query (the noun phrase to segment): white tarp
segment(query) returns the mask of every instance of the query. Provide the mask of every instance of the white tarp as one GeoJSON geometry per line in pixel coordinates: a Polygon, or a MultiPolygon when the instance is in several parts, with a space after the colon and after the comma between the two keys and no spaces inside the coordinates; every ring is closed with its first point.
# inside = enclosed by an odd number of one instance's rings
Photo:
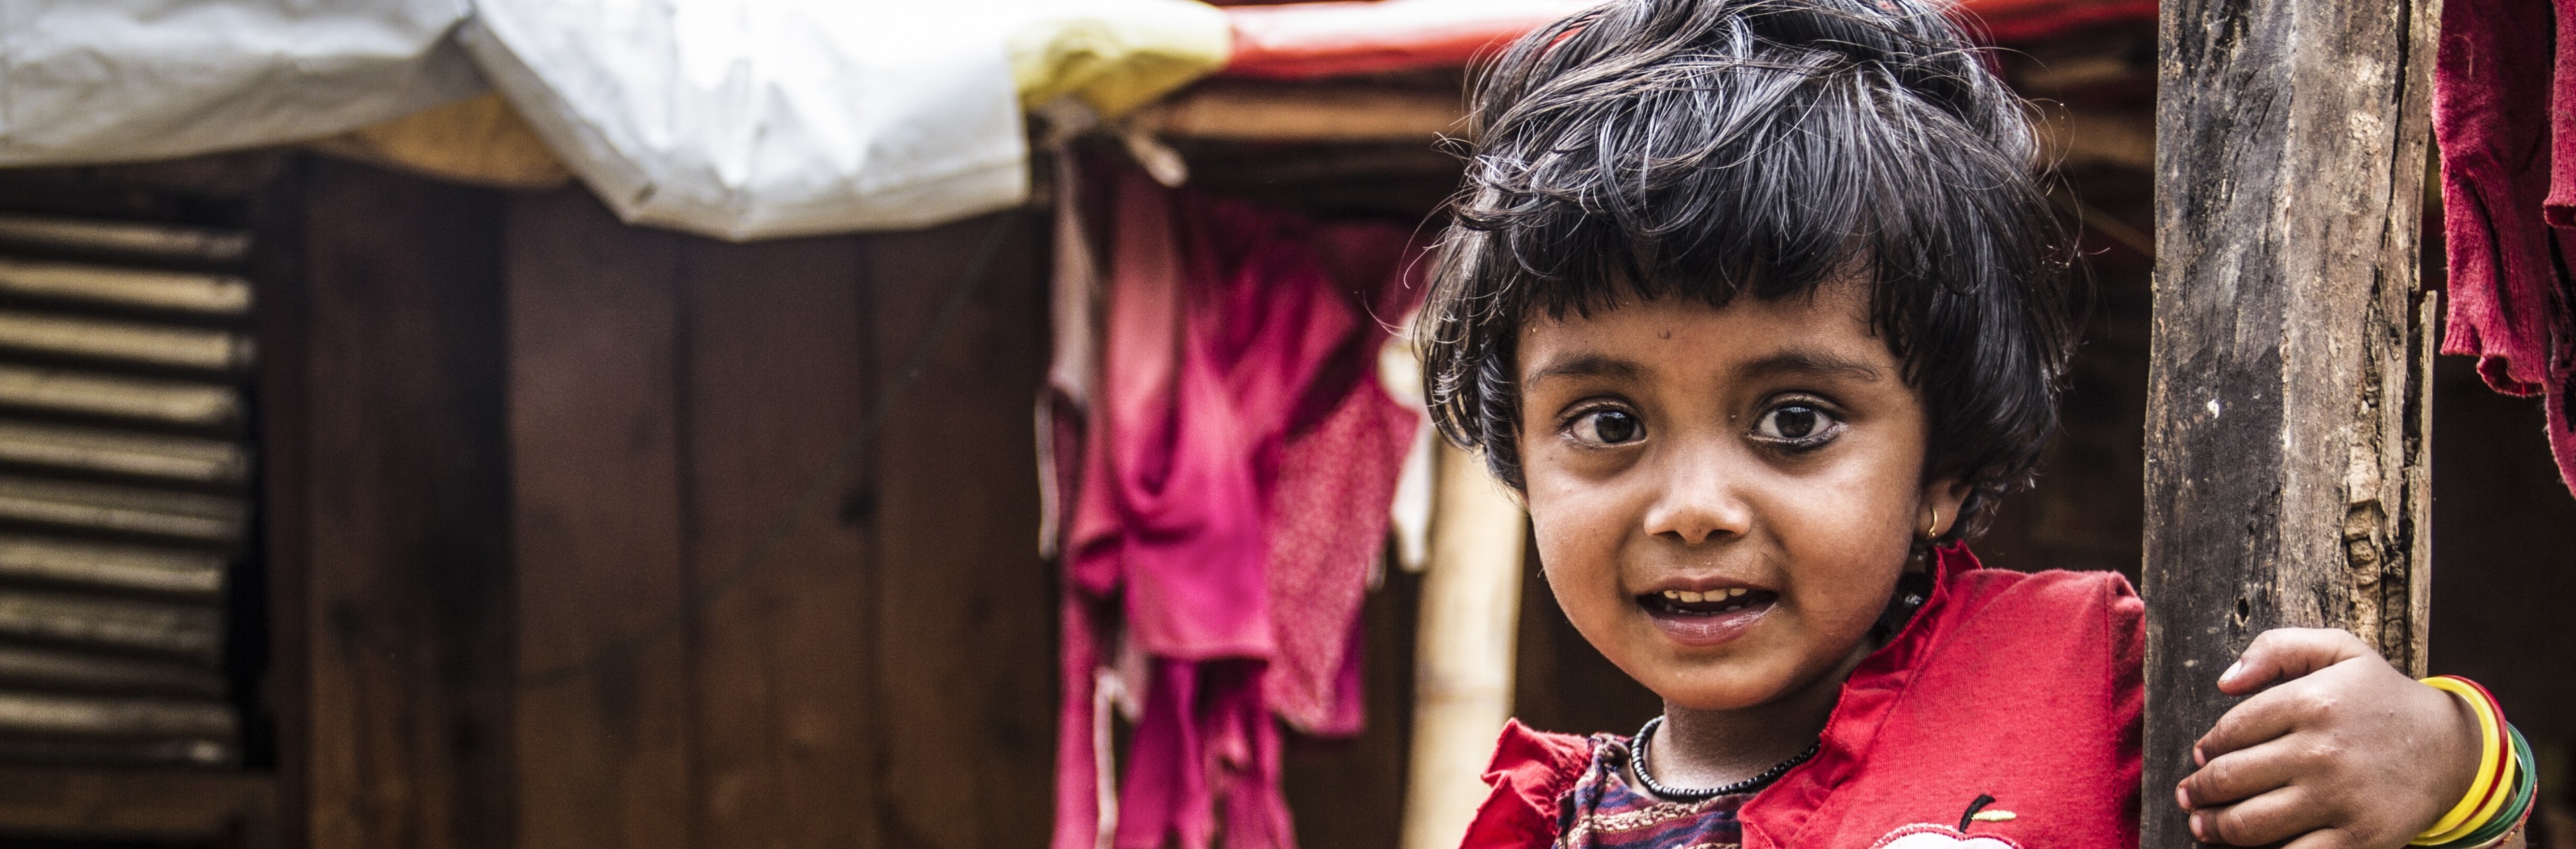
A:
{"type": "Polygon", "coordinates": [[[1019,14],[996,0],[482,0],[459,38],[547,144],[624,219],[733,239],[923,226],[1018,204],[1027,196],[1026,142],[1007,41],[1019,14]]]}
{"type": "Polygon", "coordinates": [[[467,12],[467,0],[8,0],[0,5],[0,165],[90,163],[165,158],[303,139],[345,131],[469,96],[485,89],[470,62],[447,36],[467,12]]]}
{"type": "MultiPolygon", "coordinates": [[[[1030,190],[1022,106],[1066,96],[1111,113],[1136,106],[1222,65],[1232,37],[1224,13],[1193,0],[0,0],[0,166],[135,161],[305,141],[427,133],[433,145],[493,136],[436,132],[462,115],[490,117],[498,105],[422,113],[497,87],[525,122],[484,120],[482,129],[530,132],[626,220],[736,240],[930,225],[1021,204],[1030,190]]],[[[430,150],[433,159],[483,162],[477,151],[430,150]]]]}

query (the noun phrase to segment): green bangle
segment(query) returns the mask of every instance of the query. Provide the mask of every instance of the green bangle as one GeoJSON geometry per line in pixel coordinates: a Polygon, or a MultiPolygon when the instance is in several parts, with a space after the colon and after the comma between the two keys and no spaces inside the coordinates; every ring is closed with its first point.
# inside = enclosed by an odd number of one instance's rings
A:
{"type": "Polygon", "coordinates": [[[2508,724],[2506,730],[2517,759],[2518,775],[2513,794],[2491,820],[2471,833],[2441,846],[2466,848],[2483,846],[2501,839],[2521,824],[2536,795],[2537,783],[2535,759],[2528,744],[2519,731],[2508,724]]]}

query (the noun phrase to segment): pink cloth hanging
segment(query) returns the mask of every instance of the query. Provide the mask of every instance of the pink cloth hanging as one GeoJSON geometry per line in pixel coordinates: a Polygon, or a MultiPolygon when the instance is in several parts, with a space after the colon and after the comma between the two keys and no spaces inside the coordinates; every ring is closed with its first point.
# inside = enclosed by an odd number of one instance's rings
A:
{"type": "Polygon", "coordinates": [[[2449,315],[2442,352],[2480,356],[2478,371],[2492,389],[2517,396],[2543,395],[2547,434],[2564,480],[2576,488],[2576,418],[2567,407],[2576,401],[2576,320],[2570,313],[2571,266],[2576,260],[2576,222],[2576,0],[2449,0],[2444,5],[2435,67],[2434,122],[2442,162],[2449,315]]]}
{"type": "Polygon", "coordinates": [[[1280,787],[1282,720],[1309,733],[1346,734],[1359,730],[1357,616],[1371,565],[1383,540],[1395,479],[1420,418],[1381,391],[1372,370],[1386,325],[1419,299],[1405,230],[1387,225],[1315,225],[1289,214],[1163,188],[1123,167],[1106,181],[1109,224],[1099,382],[1081,426],[1082,454],[1063,549],[1067,580],[1055,849],[1114,847],[1200,849],[1222,834],[1229,849],[1290,849],[1296,844],[1280,787]],[[1101,827],[1098,672],[1123,638],[1145,657],[1140,716],[1118,795],[1114,831],[1101,827]]]}

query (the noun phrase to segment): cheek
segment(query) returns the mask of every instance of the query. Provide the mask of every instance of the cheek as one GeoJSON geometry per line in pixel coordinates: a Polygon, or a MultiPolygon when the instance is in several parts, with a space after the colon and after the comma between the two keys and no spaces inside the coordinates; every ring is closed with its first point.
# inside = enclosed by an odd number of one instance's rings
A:
{"type": "Polygon", "coordinates": [[[1576,629],[1599,646],[1616,632],[1614,623],[1634,614],[1633,603],[1624,591],[1621,555],[1637,521],[1634,510],[1616,489],[1584,484],[1561,475],[1531,474],[1525,492],[1535,544],[1543,574],[1558,605],[1576,629]]]}
{"type": "Polygon", "coordinates": [[[1863,630],[1877,618],[1911,550],[1916,524],[1915,473],[1899,457],[1883,463],[1854,464],[1839,472],[1805,481],[1802,486],[1783,488],[1775,509],[1768,515],[1787,560],[1798,565],[1788,573],[1789,589],[1803,611],[1816,618],[1818,627],[1837,633],[1863,630]]]}
{"type": "Polygon", "coordinates": [[[1547,479],[1533,477],[1526,492],[1534,542],[1549,581],[1561,599],[1571,602],[1584,594],[1579,588],[1594,584],[1614,587],[1618,576],[1617,556],[1627,523],[1610,499],[1552,487],[1547,479]]]}

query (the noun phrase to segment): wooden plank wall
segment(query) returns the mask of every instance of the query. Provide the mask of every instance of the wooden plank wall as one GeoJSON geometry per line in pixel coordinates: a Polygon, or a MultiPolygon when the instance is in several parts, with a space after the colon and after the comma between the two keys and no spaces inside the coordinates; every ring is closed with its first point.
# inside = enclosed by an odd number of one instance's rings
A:
{"type": "Polygon", "coordinates": [[[678,239],[662,232],[625,230],[587,198],[568,192],[511,200],[505,279],[509,356],[508,406],[518,638],[515,728],[522,735],[515,759],[522,808],[518,845],[660,847],[691,845],[690,648],[677,618],[689,593],[685,562],[689,533],[681,431],[678,239]]]}
{"type": "MultiPolygon", "coordinates": [[[[882,481],[872,518],[881,530],[875,665],[882,694],[884,833],[886,847],[1036,846],[1043,842],[1050,815],[1056,699],[1054,573],[1035,554],[1038,509],[1032,404],[1046,363],[1041,263],[1046,227],[1034,219],[1021,221],[991,273],[888,419],[876,466],[882,481]]],[[[894,380],[995,220],[981,219],[927,231],[871,237],[866,268],[876,305],[878,381],[894,380]]]]}
{"type": "Polygon", "coordinates": [[[764,563],[742,565],[875,403],[996,218],[922,232],[733,245],[622,226],[585,193],[568,191],[513,199],[509,214],[510,425],[518,563],[520,844],[528,847],[1035,846],[1043,841],[1053,740],[1052,576],[1033,549],[1037,516],[1029,415],[1044,357],[1037,226],[1023,226],[849,474],[764,563]]]}
{"type": "Polygon", "coordinates": [[[505,659],[509,650],[505,469],[501,424],[502,376],[498,195],[369,169],[321,162],[302,193],[303,278],[264,281],[261,411],[267,445],[268,543],[279,676],[280,766],[286,802],[303,815],[288,817],[287,844],[378,849],[498,848],[511,832],[505,659]]]}
{"type": "MultiPolygon", "coordinates": [[[[766,560],[744,571],[743,560],[873,409],[999,217],[910,233],[729,244],[623,225],[580,190],[520,195],[447,186],[358,165],[322,164],[307,173],[302,296],[267,313],[285,370],[264,395],[279,450],[270,465],[280,610],[301,610],[278,635],[291,685],[283,742],[287,846],[321,849],[698,849],[702,847],[1038,848],[1047,842],[1056,704],[1054,571],[1034,555],[1038,505],[1030,412],[1045,358],[1043,222],[1027,217],[846,476],[766,560]]],[[[1310,847],[1393,847],[1401,800],[1416,577],[1396,574],[1367,607],[1370,730],[1358,741],[1293,743],[1287,784],[1310,847]]]]}

